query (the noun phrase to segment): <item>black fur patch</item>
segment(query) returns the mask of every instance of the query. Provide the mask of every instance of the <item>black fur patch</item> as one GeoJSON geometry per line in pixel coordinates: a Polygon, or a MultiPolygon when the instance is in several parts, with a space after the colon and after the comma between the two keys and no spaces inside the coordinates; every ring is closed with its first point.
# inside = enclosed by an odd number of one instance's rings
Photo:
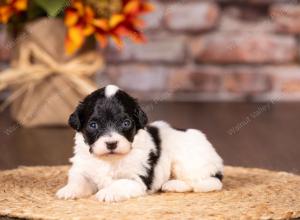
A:
{"type": "Polygon", "coordinates": [[[223,179],[223,174],[221,172],[217,172],[216,174],[211,177],[214,177],[220,180],[221,182],[223,179]]]}
{"type": "Polygon", "coordinates": [[[176,130],[185,132],[187,129],[181,128],[175,128],[176,130]]]}
{"type": "Polygon", "coordinates": [[[115,94],[115,98],[117,98],[121,104],[122,105],[124,106],[127,111],[127,113],[131,115],[134,119],[135,120],[136,128],[137,132],[140,129],[144,128],[148,122],[148,118],[144,111],[142,110],[137,101],[137,100],[128,95],[126,92],[120,90],[115,94]]]}
{"type": "Polygon", "coordinates": [[[102,136],[113,130],[126,138],[130,142],[132,142],[138,130],[145,127],[148,120],[146,115],[138,104],[136,99],[133,98],[123,91],[118,90],[114,96],[107,98],[105,95],[105,88],[101,88],[88,95],[78,106],[69,119],[69,125],[76,130],[82,132],[86,143],[91,146],[94,143],[102,136]],[[127,128],[123,128],[122,122],[126,120],[130,120],[131,126],[127,128]],[[92,123],[96,123],[96,129],[89,126],[92,123]]]}
{"type": "Polygon", "coordinates": [[[147,187],[148,190],[151,189],[152,181],[153,183],[154,174],[154,170],[157,163],[160,157],[161,151],[161,141],[158,128],[157,128],[153,126],[147,126],[147,130],[150,134],[156,146],[156,149],[151,151],[149,154],[148,159],[149,168],[147,168],[147,174],[144,176],[139,176],[147,187]]]}

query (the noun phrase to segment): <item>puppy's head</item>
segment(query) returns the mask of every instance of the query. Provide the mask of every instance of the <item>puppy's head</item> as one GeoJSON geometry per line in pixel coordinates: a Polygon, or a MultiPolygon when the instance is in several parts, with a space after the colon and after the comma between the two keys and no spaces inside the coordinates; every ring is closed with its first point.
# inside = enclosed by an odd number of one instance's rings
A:
{"type": "Polygon", "coordinates": [[[139,129],[144,128],[148,121],[148,119],[146,115],[138,104],[136,100],[114,85],[110,85],[95,91],[89,95],[79,104],[74,112],[70,116],[69,121],[69,125],[78,132],[82,133],[84,140],[90,147],[90,152],[97,156],[118,155],[126,154],[130,152],[132,143],[135,135],[139,129]]]}

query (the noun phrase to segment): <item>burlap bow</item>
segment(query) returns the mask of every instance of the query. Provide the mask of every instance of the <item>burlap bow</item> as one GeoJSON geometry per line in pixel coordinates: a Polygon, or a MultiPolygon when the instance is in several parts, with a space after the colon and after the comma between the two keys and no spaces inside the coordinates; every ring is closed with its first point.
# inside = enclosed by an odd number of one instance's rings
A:
{"type": "Polygon", "coordinates": [[[65,125],[70,114],[74,109],[80,100],[97,88],[93,81],[89,78],[94,74],[103,68],[103,60],[101,54],[95,50],[95,45],[86,45],[83,49],[87,49],[91,46],[89,52],[80,53],[71,58],[64,55],[64,40],[66,33],[66,29],[62,20],[58,19],[45,18],[26,24],[20,37],[15,42],[14,57],[10,68],[0,73],[0,91],[7,88],[11,89],[11,94],[2,106],[2,109],[11,104],[11,113],[14,119],[22,125],[28,127],[46,125],[65,125]]]}
{"type": "Polygon", "coordinates": [[[77,56],[69,61],[64,63],[60,63],[56,61],[47,53],[36,44],[32,42],[28,42],[27,44],[21,44],[19,50],[19,57],[12,63],[12,67],[4,71],[0,75],[0,90],[8,88],[12,88],[13,92],[1,107],[4,108],[18,97],[25,91],[33,87],[43,80],[44,80],[49,76],[55,74],[61,75],[66,81],[70,82],[70,85],[80,91],[80,93],[87,94],[91,92],[96,88],[93,82],[88,77],[92,75],[104,64],[102,58],[96,51],[88,52],[82,55],[77,56]]]}

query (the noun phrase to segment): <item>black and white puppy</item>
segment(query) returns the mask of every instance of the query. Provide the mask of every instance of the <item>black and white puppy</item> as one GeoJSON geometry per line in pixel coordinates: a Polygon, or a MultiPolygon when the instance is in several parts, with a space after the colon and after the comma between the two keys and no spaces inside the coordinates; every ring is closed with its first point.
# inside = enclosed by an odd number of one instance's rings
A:
{"type": "Polygon", "coordinates": [[[70,160],[73,164],[69,172],[68,183],[56,193],[57,197],[64,199],[71,199],[89,196],[96,193],[96,198],[101,201],[119,201],[140,196],[160,190],[171,192],[204,192],[222,189],[223,162],[203,133],[198,130],[190,129],[183,131],[175,129],[162,121],[153,122],[149,126],[147,117],[135,99],[114,85],[110,85],[92,93],[81,102],[69,119],[70,126],[76,130],[75,140],[74,155],[70,160]]]}

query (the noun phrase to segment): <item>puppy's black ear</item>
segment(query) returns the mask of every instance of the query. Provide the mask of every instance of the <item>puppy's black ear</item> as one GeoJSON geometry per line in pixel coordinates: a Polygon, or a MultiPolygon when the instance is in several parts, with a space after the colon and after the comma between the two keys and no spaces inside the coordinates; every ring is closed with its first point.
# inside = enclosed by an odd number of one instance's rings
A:
{"type": "Polygon", "coordinates": [[[148,121],[148,118],[146,114],[141,108],[139,105],[137,105],[135,111],[135,115],[138,123],[137,124],[137,129],[139,129],[143,128],[147,125],[148,121]]]}
{"type": "Polygon", "coordinates": [[[71,126],[74,130],[79,131],[81,129],[82,125],[80,118],[81,111],[82,107],[82,104],[79,104],[75,111],[70,115],[68,122],[69,126],[71,126]]]}

